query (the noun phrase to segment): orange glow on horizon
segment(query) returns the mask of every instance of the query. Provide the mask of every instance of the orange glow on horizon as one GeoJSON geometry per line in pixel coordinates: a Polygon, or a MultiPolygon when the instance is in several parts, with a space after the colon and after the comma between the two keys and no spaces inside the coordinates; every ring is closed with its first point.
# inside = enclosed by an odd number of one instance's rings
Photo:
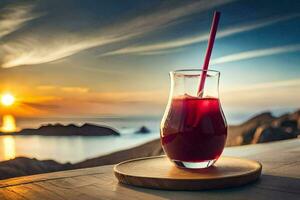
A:
{"type": "Polygon", "coordinates": [[[1,131],[4,132],[8,133],[11,132],[15,132],[17,129],[15,119],[12,115],[4,115],[3,117],[1,131]]]}

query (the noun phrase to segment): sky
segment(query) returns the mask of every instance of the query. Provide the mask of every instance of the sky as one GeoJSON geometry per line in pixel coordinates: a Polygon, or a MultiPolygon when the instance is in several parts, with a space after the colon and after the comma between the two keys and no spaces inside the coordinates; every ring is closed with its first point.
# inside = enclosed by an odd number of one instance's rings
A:
{"type": "Polygon", "coordinates": [[[10,92],[15,96],[16,102],[12,108],[0,107],[0,115],[10,113],[19,118],[52,117],[56,118],[71,117],[109,117],[132,116],[161,116],[165,108],[169,92],[170,82],[168,72],[179,69],[201,68],[206,48],[213,12],[218,9],[221,13],[221,18],[212,55],[210,69],[221,71],[220,96],[225,115],[247,112],[255,113],[267,110],[278,111],[299,109],[300,86],[300,1],[294,0],[279,1],[217,0],[187,1],[135,0],[118,1],[76,0],[13,1],[9,0],[0,0],[0,93],[10,92]]]}

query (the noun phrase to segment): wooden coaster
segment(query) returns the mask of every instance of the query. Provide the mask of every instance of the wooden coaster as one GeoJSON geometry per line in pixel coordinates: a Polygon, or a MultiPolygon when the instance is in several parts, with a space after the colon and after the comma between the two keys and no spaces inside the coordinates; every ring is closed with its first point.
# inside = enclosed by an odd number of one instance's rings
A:
{"type": "Polygon", "coordinates": [[[115,175],[120,182],[126,184],[143,187],[170,190],[194,190],[217,189],[240,186],[254,181],[260,177],[262,166],[259,162],[240,158],[228,157],[223,156],[216,162],[214,166],[204,169],[194,169],[190,170],[186,169],[181,169],[177,167],[165,156],[157,156],[155,157],[149,157],[125,161],[115,165],[114,170],[115,175]]]}

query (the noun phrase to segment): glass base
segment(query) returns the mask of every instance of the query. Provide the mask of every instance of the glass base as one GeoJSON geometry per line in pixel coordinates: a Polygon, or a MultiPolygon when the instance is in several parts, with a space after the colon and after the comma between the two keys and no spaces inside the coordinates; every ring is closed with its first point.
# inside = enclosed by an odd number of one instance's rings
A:
{"type": "Polygon", "coordinates": [[[210,160],[199,162],[184,162],[186,161],[171,160],[174,162],[177,167],[189,169],[200,169],[207,168],[213,165],[217,160],[218,159],[212,159],[214,160],[210,160]]]}

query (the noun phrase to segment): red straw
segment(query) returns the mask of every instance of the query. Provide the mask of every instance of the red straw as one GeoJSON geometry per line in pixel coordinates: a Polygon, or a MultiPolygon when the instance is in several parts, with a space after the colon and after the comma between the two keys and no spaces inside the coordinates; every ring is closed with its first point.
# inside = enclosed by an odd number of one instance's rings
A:
{"type": "Polygon", "coordinates": [[[215,10],[214,14],[209,37],[208,44],[204,61],[202,74],[200,83],[198,91],[198,95],[200,96],[203,90],[205,83],[205,81],[209,64],[210,59],[214,43],[217,30],[220,17],[221,13],[216,11],[215,10]]]}

